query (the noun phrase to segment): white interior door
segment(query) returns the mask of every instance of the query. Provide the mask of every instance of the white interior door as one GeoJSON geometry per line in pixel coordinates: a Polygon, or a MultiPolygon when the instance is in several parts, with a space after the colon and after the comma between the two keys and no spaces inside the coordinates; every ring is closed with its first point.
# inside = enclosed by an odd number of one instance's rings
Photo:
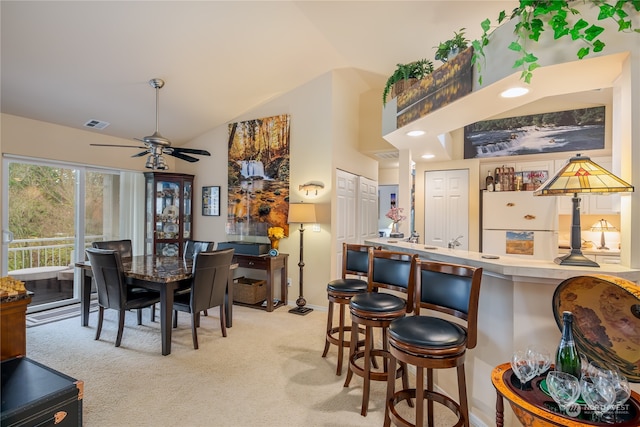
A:
{"type": "Polygon", "coordinates": [[[469,210],[468,179],[469,173],[467,169],[458,170],[432,171],[425,172],[425,244],[440,247],[446,247],[449,241],[461,236],[459,249],[468,250],[469,245],[468,226],[469,210]]]}
{"type": "Polygon", "coordinates": [[[363,243],[365,240],[378,237],[378,186],[376,181],[363,177],[358,177],[359,187],[358,197],[359,201],[360,222],[359,227],[359,239],[357,243],[363,243]]]}
{"type": "Polygon", "coordinates": [[[357,242],[357,230],[356,225],[357,213],[356,209],[357,205],[357,194],[358,184],[356,175],[340,170],[336,170],[336,204],[337,208],[335,229],[336,239],[335,245],[336,259],[336,266],[341,266],[342,260],[342,248],[344,242],[353,243],[357,242]]]}

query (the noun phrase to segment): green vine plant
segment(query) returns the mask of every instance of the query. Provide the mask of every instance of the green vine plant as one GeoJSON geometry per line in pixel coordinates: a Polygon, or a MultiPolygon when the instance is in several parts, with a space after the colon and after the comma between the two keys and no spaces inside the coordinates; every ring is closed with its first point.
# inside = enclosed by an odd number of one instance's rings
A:
{"type": "MultiPolygon", "coordinates": [[[[519,6],[513,10],[508,19],[520,18],[514,29],[515,40],[510,43],[508,48],[519,55],[512,67],[522,69],[520,79],[529,84],[533,76],[533,71],[540,66],[538,59],[528,47],[531,41],[538,42],[541,35],[545,30],[553,31],[554,40],[569,36],[574,41],[579,40],[582,44],[577,53],[578,59],[582,59],[591,53],[602,52],[606,44],[599,38],[605,29],[582,18],[580,11],[571,6],[576,0],[521,0],[519,6]],[[573,15],[580,16],[572,26],[566,18],[573,15]]],[[[640,13],[640,0],[619,0],[612,3],[604,0],[580,0],[584,3],[590,3],[599,8],[598,21],[612,19],[617,23],[619,32],[633,32],[640,33],[640,29],[634,29],[631,16],[640,13]]],[[[490,42],[490,35],[491,21],[487,19],[480,24],[483,32],[479,40],[472,41],[473,51],[472,62],[477,68],[479,76],[478,83],[482,86],[482,70],[487,62],[484,49],[490,42]]],[[[498,25],[502,24],[508,17],[504,10],[499,13],[497,20],[498,25]]]]}
{"type": "Polygon", "coordinates": [[[407,80],[411,78],[422,79],[433,72],[434,68],[433,61],[426,59],[423,59],[406,64],[397,64],[397,67],[395,71],[388,79],[384,88],[382,97],[383,99],[383,106],[386,105],[386,100],[391,91],[392,88],[395,83],[402,80],[407,80]]]}

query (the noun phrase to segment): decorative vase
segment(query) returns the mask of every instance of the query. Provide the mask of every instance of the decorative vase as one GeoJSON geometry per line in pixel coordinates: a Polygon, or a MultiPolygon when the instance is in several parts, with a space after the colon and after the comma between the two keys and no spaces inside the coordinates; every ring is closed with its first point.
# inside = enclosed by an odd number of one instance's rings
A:
{"type": "Polygon", "coordinates": [[[271,244],[271,248],[277,250],[279,247],[279,239],[273,237],[269,237],[271,244]]]}
{"type": "Polygon", "coordinates": [[[393,222],[392,224],[391,233],[394,234],[398,234],[400,232],[399,229],[400,223],[398,222],[393,222]]]}

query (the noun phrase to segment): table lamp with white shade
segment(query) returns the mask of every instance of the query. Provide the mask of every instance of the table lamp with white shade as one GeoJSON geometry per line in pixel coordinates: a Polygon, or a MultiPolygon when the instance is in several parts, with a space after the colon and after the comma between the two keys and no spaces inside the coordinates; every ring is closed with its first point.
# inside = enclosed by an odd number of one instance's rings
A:
{"type": "Polygon", "coordinates": [[[617,231],[617,228],[610,223],[606,219],[601,219],[595,223],[591,227],[591,232],[601,232],[600,246],[596,249],[606,250],[610,249],[606,246],[605,237],[605,232],[610,232],[617,231]]]}

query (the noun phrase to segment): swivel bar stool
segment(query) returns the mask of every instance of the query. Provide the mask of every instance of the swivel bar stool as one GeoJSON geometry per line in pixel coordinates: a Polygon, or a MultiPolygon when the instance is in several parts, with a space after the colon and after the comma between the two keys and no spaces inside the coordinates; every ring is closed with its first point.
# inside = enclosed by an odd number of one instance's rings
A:
{"type": "Polygon", "coordinates": [[[361,415],[366,416],[368,409],[371,381],[385,381],[389,378],[402,378],[403,387],[408,387],[408,376],[406,368],[402,362],[400,369],[388,369],[387,362],[389,355],[386,336],[387,328],[393,320],[404,317],[406,313],[412,311],[415,282],[415,266],[417,262],[417,255],[400,252],[370,249],[367,292],[355,295],[350,302],[350,310],[352,322],[351,331],[357,331],[361,324],[365,330],[365,341],[362,351],[357,344],[358,334],[352,333],[350,345],[349,366],[344,386],[348,387],[353,374],[363,377],[364,382],[361,415]],[[372,370],[372,359],[377,356],[383,357],[383,370],[372,370]],[[379,328],[382,334],[382,348],[374,346],[374,328],[379,328]],[[399,296],[399,292],[407,295],[407,300],[399,296]],[[380,292],[380,290],[395,291],[396,293],[380,292]],[[359,359],[363,359],[363,363],[359,365],[359,359]]]}
{"type": "Polygon", "coordinates": [[[362,278],[368,274],[369,250],[371,246],[355,244],[343,243],[342,262],[342,278],[330,281],[327,286],[327,297],[329,301],[325,345],[322,357],[326,357],[331,344],[338,346],[338,357],[336,375],[342,375],[343,351],[344,347],[349,347],[351,341],[345,339],[345,332],[351,332],[351,326],[345,326],[345,308],[355,294],[367,292],[367,281],[362,278]],[[333,327],[334,303],[339,305],[339,323],[337,327],[333,327]],[[347,276],[358,276],[356,278],[347,276]]]}
{"type": "Polygon", "coordinates": [[[416,281],[413,311],[415,315],[398,319],[391,322],[388,332],[389,349],[390,353],[389,370],[394,370],[397,362],[416,366],[416,388],[411,389],[404,385],[402,390],[395,392],[395,381],[388,379],[384,426],[389,427],[392,421],[396,425],[422,427],[424,423],[424,399],[428,402],[427,415],[428,425],[433,427],[433,402],[436,401],[452,410],[459,417],[455,426],[469,426],[469,416],[464,365],[466,350],[474,348],[477,343],[477,323],[479,296],[482,268],[478,268],[421,260],[416,267],[416,281]],[[459,403],[448,397],[433,390],[433,369],[453,368],[457,369],[459,403]],[[398,413],[396,406],[399,401],[415,398],[415,424],[409,422],[398,413]],[[431,316],[421,313],[421,308],[426,308],[438,317],[431,316]],[[424,369],[427,369],[427,387],[424,389],[424,369]]]}

